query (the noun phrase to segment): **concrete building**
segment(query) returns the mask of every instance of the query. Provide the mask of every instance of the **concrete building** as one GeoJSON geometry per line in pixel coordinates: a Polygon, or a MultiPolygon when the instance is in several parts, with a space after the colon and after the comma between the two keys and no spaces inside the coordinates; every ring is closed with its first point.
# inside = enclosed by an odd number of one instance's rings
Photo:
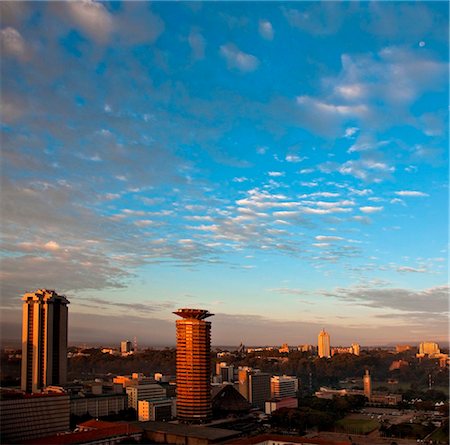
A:
{"type": "Polygon", "coordinates": [[[126,394],[104,394],[100,395],[90,394],[86,394],[82,395],[75,395],[70,397],[70,414],[78,416],[83,416],[87,414],[95,418],[106,416],[113,414],[117,414],[121,411],[127,409],[128,399],[126,394]]]}
{"type": "Polygon", "coordinates": [[[282,375],[284,376],[275,376],[271,377],[271,397],[277,399],[291,398],[296,397],[298,390],[298,379],[297,377],[282,375]]]}
{"type": "Polygon", "coordinates": [[[163,399],[159,400],[142,400],[138,402],[138,419],[140,422],[145,421],[165,421],[172,420],[176,415],[176,399],[163,399]]]}
{"type": "Polygon", "coordinates": [[[43,437],[58,433],[70,431],[70,406],[69,395],[65,394],[29,394],[19,391],[10,391],[2,390],[1,394],[0,405],[1,439],[3,444],[20,443],[26,440],[43,437]]]}
{"type": "Polygon", "coordinates": [[[282,408],[298,408],[298,399],[295,397],[289,397],[289,398],[269,400],[265,402],[265,414],[270,415],[275,411],[282,408]]]}
{"type": "Polygon", "coordinates": [[[440,354],[440,349],[437,343],[433,342],[421,342],[419,346],[419,355],[426,356],[424,355],[429,355],[440,354]]]}
{"type": "Polygon", "coordinates": [[[413,346],[404,344],[405,345],[398,344],[400,345],[396,345],[396,352],[399,353],[405,352],[411,350],[413,346]]]}
{"type": "Polygon", "coordinates": [[[46,386],[55,385],[62,385],[66,383],[67,373],[67,352],[68,300],[63,296],[58,295],[54,290],[40,289],[34,292],[27,293],[23,296],[22,355],[21,389],[29,393],[41,392],[46,386]]]}
{"type": "Polygon", "coordinates": [[[243,367],[238,370],[239,386],[239,392],[250,402],[252,406],[260,409],[264,409],[265,401],[271,399],[271,378],[270,374],[261,372],[258,370],[247,367],[243,367]]]}
{"type": "Polygon", "coordinates": [[[326,358],[330,358],[331,356],[330,343],[330,337],[328,333],[323,329],[322,330],[318,336],[318,356],[321,358],[325,357],[326,358]]]}
{"type": "Polygon", "coordinates": [[[120,345],[120,349],[121,355],[125,356],[131,354],[133,350],[131,341],[127,340],[123,340],[125,341],[121,341],[120,345]]]}
{"type": "Polygon", "coordinates": [[[195,309],[180,309],[173,313],[182,318],[176,321],[177,344],[176,365],[177,395],[177,416],[179,420],[186,422],[206,422],[212,415],[211,390],[210,380],[211,374],[211,323],[206,321],[205,318],[212,316],[207,310],[195,309]]]}
{"type": "Polygon", "coordinates": [[[230,383],[234,382],[234,367],[233,365],[229,365],[228,366],[226,362],[221,362],[216,364],[216,373],[220,378],[221,382],[230,382],[230,383]]]}
{"type": "Polygon", "coordinates": [[[133,408],[138,412],[138,402],[142,400],[148,400],[161,399],[166,398],[166,390],[159,384],[154,383],[152,384],[140,384],[136,385],[126,386],[125,390],[128,397],[128,407],[133,408]]]}
{"type": "Polygon", "coordinates": [[[363,378],[364,394],[370,401],[372,393],[372,388],[371,377],[369,371],[370,370],[366,370],[363,378]]]}
{"type": "Polygon", "coordinates": [[[352,343],[351,347],[352,351],[351,353],[358,356],[360,355],[360,345],[357,343],[352,343]]]}
{"type": "Polygon", "coordinates": [[[287,343],[283,343],[283,344],[279,350],[277,350],[281,353],[289,353],[289,347],[287,343]]]}
{"type": "Polygon", "coordinates": [[[314,348],[314,346],[309,344],[298,345],[298,351],[301,352],[313,352],[314,348]]]}

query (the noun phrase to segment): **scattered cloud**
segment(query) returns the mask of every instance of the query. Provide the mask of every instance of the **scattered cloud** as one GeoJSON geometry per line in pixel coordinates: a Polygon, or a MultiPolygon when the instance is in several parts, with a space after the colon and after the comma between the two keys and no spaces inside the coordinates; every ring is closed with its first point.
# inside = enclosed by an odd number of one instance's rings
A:
{"type": "Polygon", "coordinates": [[[258,68],[259,64],[258,58],[250,54],[245,53],[239,49],[235,44],[229,43],[220,47],[220,53],[225,59],[227,63],[228,68],[235,68],[243,72],[250,72],[254,71],[258,68]]]}
{"type": "Polygon", "coordinates": [[[188,41],[192,52],[192,56],[194,60],[200,60],[204,59],[205,55],[205,49],[206,43],[204,38],[197,29],[191,29],[190,33],[188,37],[188,41]]]}
{"type": "Polygon", "coordinates": [[[259,26],[258,30],[261,37],[267,40],[273,40],[274,36],[274,32],[272,24],[269,21],[265,20],[260,20],[259,22],[259,26]]]}
{"type": "Polygon", "coordinates": [[[383,206],[362,206],[364,207],[360,207],[359,210],[364,213],[374,213],[379,212],[383,210],[383,206]]]}
{"type": "Polygon", "coordinates": [[[405,190],[401,190],[403,191],[396,191],[395,194],[399,196],[408,197],[426,197],[430,196],[426,193],[419,191],[405,190]]]}

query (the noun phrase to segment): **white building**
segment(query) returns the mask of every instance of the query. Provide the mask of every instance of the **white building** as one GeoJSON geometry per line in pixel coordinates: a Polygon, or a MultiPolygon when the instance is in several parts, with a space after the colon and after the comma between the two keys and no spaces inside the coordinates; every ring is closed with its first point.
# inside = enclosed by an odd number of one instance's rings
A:
{"type": "Polygon", "coordinates": [[[157,384],[140,384],[126,387],[126,392],[128,396],[128,407],[133,408],[138,412],[138,402],[141,400],[147,400],[162,399],[166,397],[166,390],[161,386],[157,384]]]}
{"type": "Polygon", "coordinates": [[[296,397],[298,390],[298,380],[296,377],[283,375],[284,376],[275,376],[271,378],[271,394],[272,398],[281,399],[293,397],[296,397]]]}

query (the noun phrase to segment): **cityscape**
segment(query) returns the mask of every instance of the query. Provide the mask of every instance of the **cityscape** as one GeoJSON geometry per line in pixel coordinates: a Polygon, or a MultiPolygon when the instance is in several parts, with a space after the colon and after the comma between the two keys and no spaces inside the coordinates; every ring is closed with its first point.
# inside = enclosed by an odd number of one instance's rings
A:
{"type": "Polygon", "coordinates": [[[450,346],[448,258],[449,150],[449,3],[441,1],[191,1],[75,0],[39,1],[0,1],[0,160],[0,235],[2,251],[0,266],[0,444],[347,445],[449,444],[449,400],[450,346]]]}

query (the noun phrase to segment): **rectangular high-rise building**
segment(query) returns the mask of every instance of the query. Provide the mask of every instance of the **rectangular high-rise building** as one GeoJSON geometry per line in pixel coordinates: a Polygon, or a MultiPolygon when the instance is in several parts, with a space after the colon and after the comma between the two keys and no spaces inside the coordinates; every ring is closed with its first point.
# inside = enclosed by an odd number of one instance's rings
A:
{"type": "Polygon", "coordinates": [[[239,384],[239,391],[253,406],[264,410],[265,401],[271,399],[271,374],[260,372],[259,370],[246,367],[241,367],[238,372],[239,384]]]}
{"type": "Polygon", "coordinates": [[[210,385],[211,371],[211,354],[210,349],[211,323],[203,320],[212,315],[207,310],[195,309],[179,309],[175,314],[183,319],[176,321],[177,343],[176,366],[177,396],[177,402],[176,406],[178,419],[185,422],[194,422],[198,423],[207,421],[212,416],[211,389],[210,385]]]}
{"type": "Polygon", "coordinates": [[[330,358],[331,356],[330,341],[330,337],[328,333],[323,329],[319,334],[318,337],[318,356],[321,358],[325,357],[326,358],[330,358]]]}
{"type": "Polygon", "coordinates": [[[271,378],[271,392],[272,398],[280,399],[296,397],[298,390],[298,378],[291,376],[282,375],[284,376],[275,376],[271,378]]]}
{"type": "Polygon", "coordinates": [[[58,295],[54,290],[40,289],[34,292],[23,295],[22,358],[21,389],[29,393],[36,393],[41,391],[47,386],[54,385],[58,386],[66,383],[67,373],[67,359],[68,301],[64,296],[58,295]]]}

